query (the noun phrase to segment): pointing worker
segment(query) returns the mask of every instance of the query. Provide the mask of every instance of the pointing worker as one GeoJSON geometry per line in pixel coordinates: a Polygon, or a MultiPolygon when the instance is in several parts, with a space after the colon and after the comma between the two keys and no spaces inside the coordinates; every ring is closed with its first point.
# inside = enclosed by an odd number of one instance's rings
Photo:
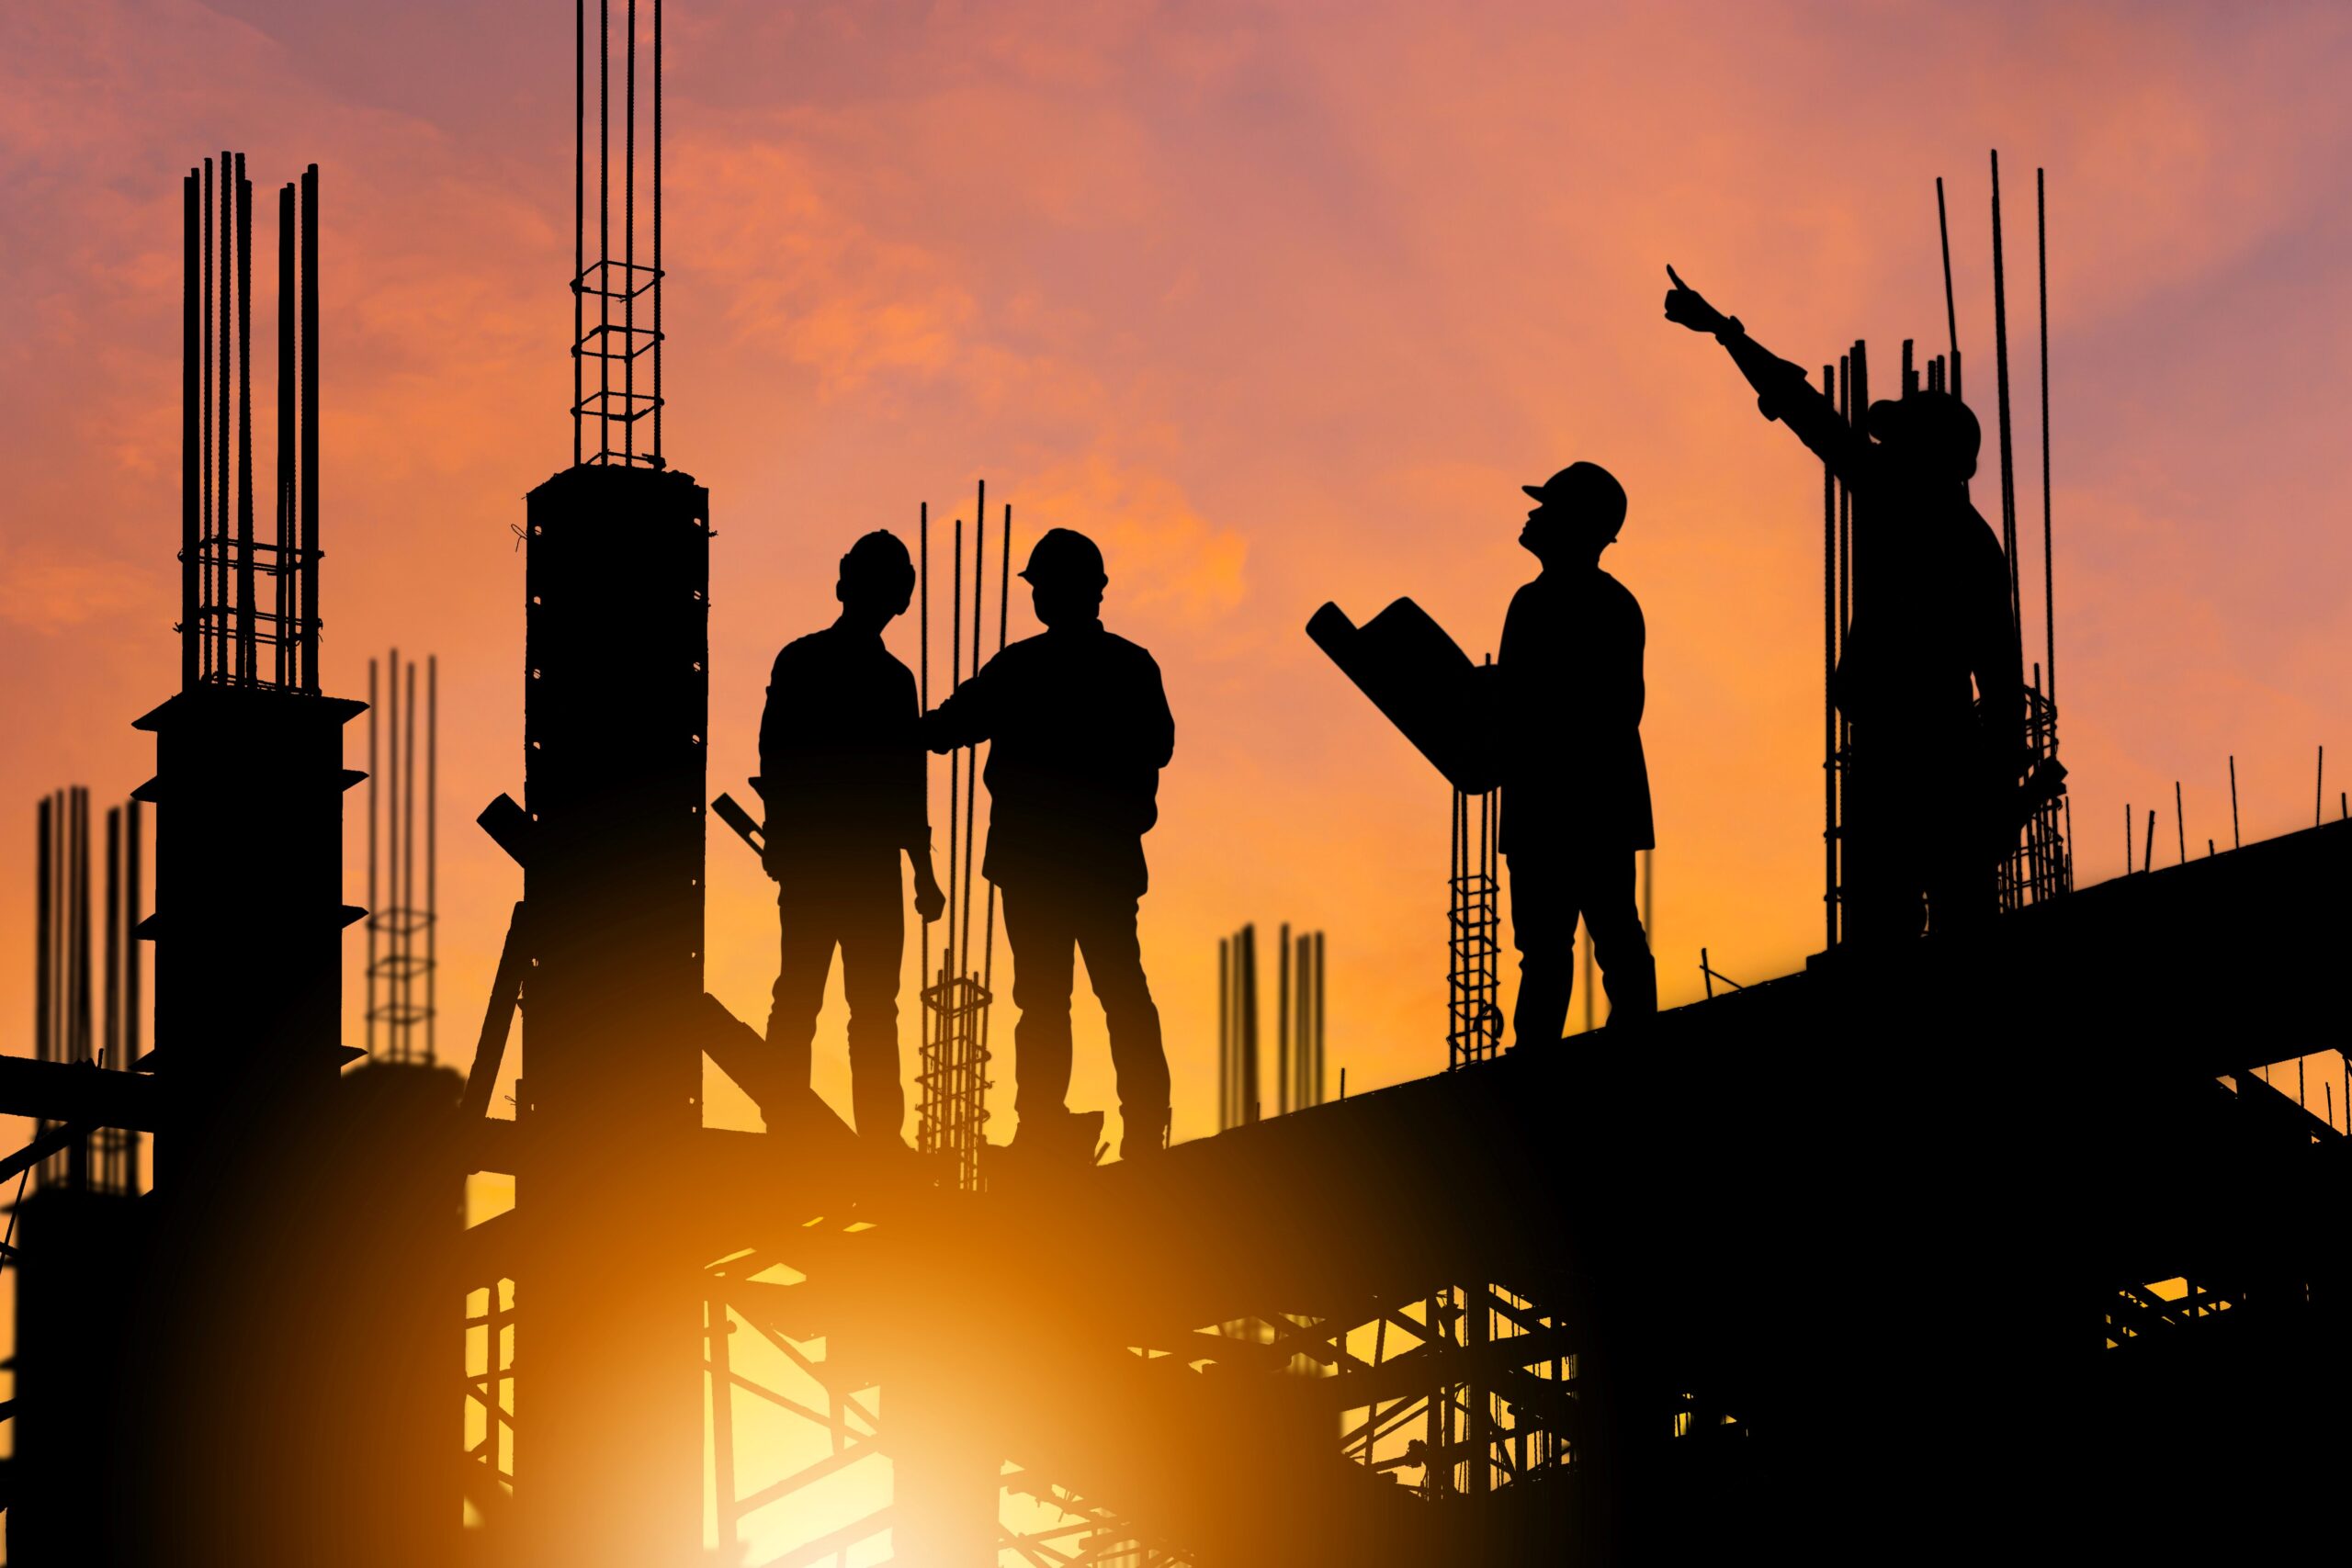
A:
{"type": "Polygon", "coordinates": [[[1924,919],[1940,933],[1978,924],[1996,912],[1994,870],[2002,834],[2002,795],[2016,789],[2025,763],[2024,684],[2008,566],[2001,543],[1967,495],[1982,440],[1978,422],[1962,400],[1945,391],[1927,391],[1871,404],[1860,429],[1847,422],[1800,367],[1777,358],[1668,269],[1666,319],[1717,339],[1755,390],[1766,418],[1785,423],[1853,490],[1860,592],[1832,692],[1852,731],[1846,768],[1844,910],[1850,938],[1871,941],[1917,936],[1924,919]]]}

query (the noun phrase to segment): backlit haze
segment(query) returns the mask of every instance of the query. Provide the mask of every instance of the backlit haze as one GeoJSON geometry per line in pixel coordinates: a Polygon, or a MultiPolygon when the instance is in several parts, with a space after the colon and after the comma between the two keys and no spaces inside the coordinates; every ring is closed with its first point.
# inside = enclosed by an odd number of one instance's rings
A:
{"type": "MultiPolygon", "coordinates": [[[[1515,547],[1526,483],[1581,457],[1616,471],[1633,504],[1609,567],[1647,613],[1648,744],[1660,840],[1653,939],[1668,1006],[1699,995],[1698,950],[1741,980],[1787,972],[1820,944],[1820,473],[1711,344],[1659,320],[1667,261],[1781,355],[1815,367],[1862,335],[1890,391],[1903,336],[1945,347],[1932,180],[1948,178],[1967,389],[1988,434],[1978,502],[1997,519],[1986,149],[2003,152],[2030,660],[2041,657],[2032,172],[2049,168],[2059,695],[2082,882],[2122,869],[2124,807],[2159,807],[2159,862],[2174,856],[2173,780],[2184,783],[2191,849],[2230,837],[2225,758],[2235,752],[2249,840],[2311,821],[2315,746],[2345,743],[2332,779],[2352,784],[2341,484],[2352,314],[2344,308],[2352,16],[2329,6],[2075,6],[762,5],[679,0],[668,16],[668,454],[713,491],[711,788],[746,794],[767,666],[780,643],[831,619],[835,558],[858,533],[934,515],[934,563],[979,474],[1013,510],[1017,550],[1057,524],[1092,533],[1109,558],[1106,624],[1157,653],[1178,721],[1142,930],[1174,1065],[1179,1138],[1214,1131],[1216,938],[1248,919],[1263,932],[1270,1081],[1274,923],[1329,932],[1329,1062],[1353,1092],[1443,1066],[1445,788],[1302,635],[1326,598],[1361,617],[1409,592],[1477,657],[1534,562],[1515,547]]],[[[256,360],[268,366],[269,192],[312,159],[323,169],[324,672],[331,694],[364,696],[369,653],[438,654],[441,678],[441,1052],[463,1066],[520,874],[469,822],[498,791],[522,792],[522,495],[568,458],[571,21],[567,5],[80,4],[17,7],[0,73],[0,444],[11,491],[0,529],[0,806],[24,814],[0,840],[0,1002],[7,1050],[28,1051],[34,800],[68,782],[116,801],[152,772],[150,742],[129,724],[175,685],[180,174],[209,151],[244,150],[262,209],[256,360]]],[[[747,851],[712,826],[709,987],[756,1023],[774,972],[775,894],[747,851]]],[[[1081,991],[1075,1105],[1111,1104],[1099,1015],[1081,991]]],[[[838,980],[819,1042],[819,1089],[847,1110],[838,980]]],[[[353,795],[346,898],[360,899],[364,820],[353,795]]],[[[714,1090],[712,1119],[753,1125],[748,1101],[714,1090]]],[[[2195,984],[2197,932],[2180,931],[2182,983],[2195,984]]],[[[359,1040],[355,927],[346,1038],[359,1040]]]]}

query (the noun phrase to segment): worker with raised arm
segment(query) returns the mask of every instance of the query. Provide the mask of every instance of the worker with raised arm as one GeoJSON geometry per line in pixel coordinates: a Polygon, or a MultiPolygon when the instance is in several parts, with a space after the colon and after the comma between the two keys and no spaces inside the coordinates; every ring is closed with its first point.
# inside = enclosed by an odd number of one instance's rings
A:
{"type": "Polygon", "coordinates": [[[1610,999],[1610,1027],[1635,1025],[1657,1012],[1656,969],[1634,900],[1638,852],[1655,846],[1648,778],[1639,729],[1645,705],[1645,623],[1636,598],[1599,564],[1601,553],[1618,538],[1626,514],[1626,493],[1613,476],[1595,463],[1577,462],[1523,491],[1533,501],[1518,542],[1542,563],[1538,577],[1517,590],[1507,613],[1493,679],[1498,700],[1501,799],[1499,852],[1508,864],[1510,917],[1521,970],[1512,1024],[1516,1044],[1549,1044],[1561,1040],[1572,997],[1577,925],[1582,919],[1610,999]]]}
{"type": "Polygon", "coordinates": [[[1079,952],[1103,1009],[1120,1103],[1123,1158],[1148,1156],[1163,1148],[1170,1111],[1170,1079],[1159,1013],[1141,963],[1136,919],[1148,878],[1141,839],[1156,824],[1159,775],[1172,756],[1173,725],[1158,665],[1144,649],[1102,628],[1100,613],[1107,579],[1102,552],[1084,534],[1055,527],[1039,537],[1023,570],[1044,633],[1009,645],[923,719],[923,742],[936,753],[987,740],[991,745],[984,776],[991,797],[984,874],[1001,891],[1014,973],[1017,1148],[1083,1158],[1079,1121],[1066,1109],[1072,1055],[1070,1006],[1079,952]]]}
{"type": "Polygon", "coordinates": [[[1850,425],[1800,367],[1778,358],[1748,336],[1738,318],[1723,315],[1669,268],[1665,317],[1693,332],[1714,335],[1754,389],[1766,418],[1786,423],[1848,485],[1854,498],[1854,611],[1831,692],[1851,732],[1845,766],[1843,903],[1848,940],[1880,940],[1917,934],[1924,915],[1934,931],[1948,932],[1988,919],[1995,909],[1994,863],[2016,837],[2004,814],[2028,761],[2021,658],[2006,553],[1967,495],[1982,441],[1978,422],[1959,397],[1933,389],[1870,404],[1860,426],[1850,425]]]}
{"type": "Polygon", "coordinates": [[[787,644],[775,660],[760,729],[761,792],[766,807],[764,865],[779,886],[781,953],[766,1039],[786,1089],[808,1087],[813,1039],[836,946],[842,960],[854,1124],[860,1136],[903,1145],[904,1106],[897,1005],[903,968],[905,886],[899,864],[902,856],[912,864],[917,912],[926,921],[938,919],[945,904],[932,866],[924,761],[916,728],[921,710],[914,677],[883,644],[882,630],[910,604],[916,576],[904,544],[886,530],[861,536],[841,559],[835,595],[842,608],[833,625],[787,644]]]}

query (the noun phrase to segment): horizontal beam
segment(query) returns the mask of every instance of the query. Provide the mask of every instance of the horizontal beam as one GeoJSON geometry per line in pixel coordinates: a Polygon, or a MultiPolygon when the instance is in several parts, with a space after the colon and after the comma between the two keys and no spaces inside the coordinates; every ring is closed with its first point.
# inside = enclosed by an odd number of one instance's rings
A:
{"type": "Polygon", "coordinates": [[[15,1056],[0,1056],[0,1114],[153,1132],[160,1127],[162,1089],[156,1079],[145,1075],[102,1068],[92,1063],[61,1063],[15,1056]]]}

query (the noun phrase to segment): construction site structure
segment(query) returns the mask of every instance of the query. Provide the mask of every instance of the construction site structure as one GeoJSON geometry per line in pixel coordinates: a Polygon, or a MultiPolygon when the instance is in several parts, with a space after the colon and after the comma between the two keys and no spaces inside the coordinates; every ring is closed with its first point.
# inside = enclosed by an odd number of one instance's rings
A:
{"type": "MultiPolygon", "coordinates": [[[[1276,1115],[1321,1105],[1329,1096],[1326,1060],[1326,932],[1294,933],[1287,921],[1280,926],[1276,942],[1276,1115]]],[[[1260,1043],[1261,1035],[1257,930],[1247,923],[1218,943],[1219,1133],[1259,1120],[1263,1111],[1260,1043]]]]}
{"type": "MultiPolygon", "coordinates": [[[[38,1191],[11,1246],[21,1339],[6,1503],[12,1562],[634,1567],[741,1551],[745,1519],[860,1466],[890,1465],[889,1501],[803,1535],[763,1568],[806,1568],[888,1535],[893,1562],[1030,1564],[1690,1561],[1781,1550],[1831,1562],[1986,1558],[2027,1537],[2096,1541],[2102,1554],[2280,1558],[2309,1518],[2245,1506],[2258,1486],[2323,1496],[2352,1458],[2352,1262],[2329,1225],[2352,1172],[2352,1138],[2271,1084],[2266,1063],[2347,1044],[2338,998],[2272,977],[2324,971],[2351,937],[2352,820],[2021,906],[1976,930],[1870,951],[1832,942],[1801,971],[1660,1014],[1637,1046],[1496,1052],[1490,989],[1445,1072],[1320,1104],[1322,947],[1284,936],[1283,1115],[1257,1109],[1255,932],[1227,958],[1248,979],[1230,1129],[1157,1156],[971,1189],[845,1127],[811,1092],[764,1073],[764,1043],[703,991],[709,498],[661,447],[658,198],[650,265],[636,260],[637,14],[626,23],[620,243],[601,198],[596,261],[586,261],[585,6],[576,13],[582,120],[575,330],[574,461],[528,499],[524,806],[502,795],[479,819],[524,874],[469,1076],[339,1044],[343,931],[369,913],[341,904],[344,727],[363,710],[317,681],[316,332],[281,335],[280,383],[301,382],[276,549],[248,541],[244,180],[224,157],[219,199],[191,174],[182,689],[140,723],[156,737],[154,897],[154,1047],[123,1071],[95,1063],[70,941],[51,926],[41,1055],[0,1062],[0,1109],[42,1123],[0,1181],[118,1128],[155,1135],[152,1190],[38,1191]],[[735,1414],[749,1400],[788,1409],[826,1450],[780,1475],[749,1474],[735,1414]],[[705,1057],[759,1100],[764,1133],[701,1127],[705,1057]],[[459,1182],[469,1171],[513,1175],[516,1205],[459,1235],[459,1182]],[[490,1104],[527,983],[526,1053],[512,1121],[490,1104]],[[1081,1278],[1041,1284],[1041,1238],[1084,1238],[1081,1278]],[[805,1402],[736,1370],[753,1348],[818,1387],[805,1402]],[[2178,933],[2191,928],[2214,986],[2177,985],[2178,933]],[[265,559],[291,567],[285,610],[258,592],[265,559]],[[2297,909],[2294,922],[2214,920],[2243,908],[2297,909]],[[475,1422],[457,1452],[459,1367],[475,1422]]],[[[317,321],[316,175],[280,201],[301,243],[281,242],[281,320],[317,321]]],[[[1494,931],[1492,812],[1462,803],[1452,874],[1485,879],[1472,931],[1494,931]]],[[[611,187],[610,39],[598,58],[600,197],[611,187]]],[[[955,858],[970,859],[970,757],[956,766],[955,858]]],[[[967,868],[946,976],[972,974],[967,868]]],[[[650,111],[659,147],[660,18],[654,5],[650,111]]]]}
{"type": "Polygon", "coordinates": [[[133,795],[155,807],[154,915],[140,919],[137,809],[121,815],[120,890],[109,894],[109,1066],[85,1063],[87,1033],[11,1079],[8,1108],[38,1115],[48,1129],[10,1165],[96,1145],[102,1183],[67,1182],[70,1204],[28,1207],[17,1254],[20,1375],[7,1524],[14,1562],[413,1562],[456,1548],[456,1517],[418,1506],[414,1476],[446,1462],[449,1417],[443,1377],[459,1337],[420,1310],[441,1292],[458,1231],[461,1175],[447,1147],[455,1076],[343,1070],[356,1053],[340,1045],[342,931],[367,913],[341,903],[342,795],[364,775],[343,766],[343,728],[364,705],[322,695],[320,678],[318,170],[279,190],[275,520],[262,537],[254,485],[252,193],[242,156],[223,152],[186,176],[180,691],[137,723],[155,737],[157,773],[133,795]],[[142,1054],[135,935],[156,943],[153,1050],[142,1054]],[[137,1178],[137,1134],[154,1135],[151,1188],[137,1178]]]}

